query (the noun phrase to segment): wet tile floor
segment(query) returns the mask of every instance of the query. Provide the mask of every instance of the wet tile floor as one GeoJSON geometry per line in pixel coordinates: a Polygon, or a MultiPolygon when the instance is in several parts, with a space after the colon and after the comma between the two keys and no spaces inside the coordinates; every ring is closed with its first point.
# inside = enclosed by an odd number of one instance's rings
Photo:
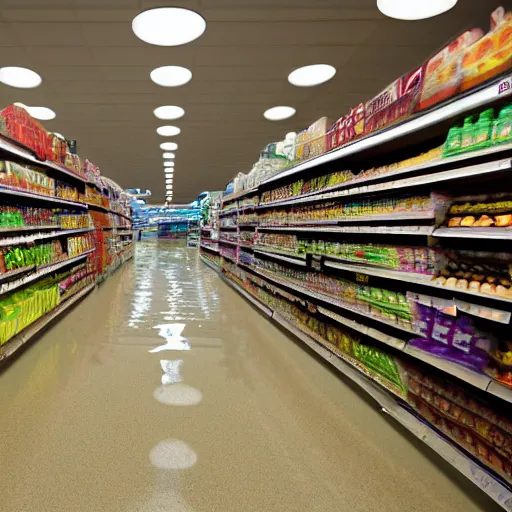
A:
{"type": "Polygon", "coordinates": [[[501,510],[429,450],[382,415],[370,401],[258,313],[198,258],[198,250],[175,242],[139,243],[134,260],[124,266],[0,373],[0,511],[27,512],[270,512],[346,512],[469,512],[501,510]]]}

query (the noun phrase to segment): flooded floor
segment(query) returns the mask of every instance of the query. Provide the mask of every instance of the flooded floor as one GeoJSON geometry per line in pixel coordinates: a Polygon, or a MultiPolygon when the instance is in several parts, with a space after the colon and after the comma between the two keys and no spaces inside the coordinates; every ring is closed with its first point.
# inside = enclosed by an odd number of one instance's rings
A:
{"type": "Polygon", "coordinates": [[[286,512],[402,512],[491,512],[501,510],[455,471],[383,415],[365,397],[263,317],[198,259],[198,249],[188,249],[176,242],[138,244],[134,261],[123,267],[0,373],[0,511],[19,512],[286,512]]]}

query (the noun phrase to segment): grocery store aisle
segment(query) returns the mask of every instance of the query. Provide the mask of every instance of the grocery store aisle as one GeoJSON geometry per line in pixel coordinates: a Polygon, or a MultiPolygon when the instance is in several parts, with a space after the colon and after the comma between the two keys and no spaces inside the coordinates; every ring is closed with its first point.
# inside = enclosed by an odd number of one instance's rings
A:
{"type": "Polygon", "coordinates": [[[312,511],[389,512],[405,511],[468,512],[501,510],[429,451],[390,422],[369,401],[266,320],[198,259],[198,249],[188,249],[176,242],[154,243],[138,244],[134,262],[123,267],[0,374],[1,489],[0,510],[29,512],[58,511],[81,512],[312,511]]]}

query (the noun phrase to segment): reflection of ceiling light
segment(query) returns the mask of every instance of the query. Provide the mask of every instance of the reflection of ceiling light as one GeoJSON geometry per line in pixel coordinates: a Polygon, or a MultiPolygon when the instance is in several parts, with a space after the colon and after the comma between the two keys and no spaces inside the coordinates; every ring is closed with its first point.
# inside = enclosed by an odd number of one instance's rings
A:
{"type": "Polygon", "coordinates": [[[164,150],[172,151],[177,149],[178,147],[178,145],[176,143],[172,142],[165,142],[161,144],[160,143],[160,148],[164,150]]]}
{"type": "Polygon", "coordinates": [[[158,119],[172,120],[180,118],[186,113],[183,108],[176,106],[168,106],[163,106],[159,107],[154,110],[154,114],[158,119]]]}
{"type": "Polygon", "coordinates": [[[174,158],[172,157],[168,156],[173,154],[174,153],[165,152],[164,154],[163,152],[163,157],[164,159],[169,158],[174,158]]]}
{"type": "Polygon", "coordinates": [[[164,163],[164,167],[174,167],[174,162],[169,162],[165,161],[164,163]]]}
{"type": "Polygon", "coordinates": [[[163,7],[146,10],[142,12],[135,17],[132,22],[132,30],[138,38],[150,44],[162,46],[176,46],[185,44],[194,40],[201,36],[204,32],[206,28],[206,22],[202,16],[195,12],[187,9],[170,7],[163,7]]]}
{"type": "Polygon", "coordinates": [[[288,81],[293,85],[303,87],[315,86],[328,81],[336,74],[336,69],[332,66],[325,64],[318,64],[301,67],[289,74],[288,81]]]}
{"type": "Polygon", "coordinates": [[[181,86],[189,82],[192,77],[192,73],[189,69],[179,66],[163,66],[153,70],[150,74],[151,80],[158,85],[165,87],[174,87],[181,86]]]}
{"type": "Polygon", "coordinates": [[[377,0],[377,7],[386,16],[393,18],[405,20],[416,20],[434,17],[447,11],[456,6],[457,0],[377,0]]]}
{"type": "Polygon", "coordinates": [[[149,458],[152,465],[160,469],[172,469],[176,470],[190,468],[197,462],[197,454],[183,441],[175,439],[169,439],[160,442],[152,449],[149,455],[149,458]]]}
{"type": "Polygon", "coordinates": [[[157,127],[157,132],[159,135],[166,136],[174,136],[179,134],[181,130],[178,127],[174,126],[166,125],[168,126],[162,126],[158,128],[157,127]]]}
{"type": "Polygon", "coordinates": [[[0,82],[12,87],[21,88],[34,88],[40,85],[42,81],[42,79],[39,74],[27,68],[19,67],[2,67],[0,70],[0,82]]]}
{"type": "Polygon", "coordinates": [[[166,405],[181,406],[190,406],[199,404],[202,400],[202,393],[198,390],[188,385],[181,383],[176,383],[174,384],[158,386],[153,393],[153,397],[159,402],[166,405]]]}
{"type": "Polygon", "coordinates": [[[41,120],[49,120],[53,119],[57,116],[54,111],[46,107],[32,106],[28,106],[18,102],[13,104],[15,105],[24,108],[30,115],[36,119],[41,120]]]}
{"type": "Polygon", "coordinates": [[[281,120],[286,119],[291,117],[295,114],[296,110],[294,108],[287,106],[278,106],[269,109],[264,112],[264,117],[270,120],[281,120]]]}

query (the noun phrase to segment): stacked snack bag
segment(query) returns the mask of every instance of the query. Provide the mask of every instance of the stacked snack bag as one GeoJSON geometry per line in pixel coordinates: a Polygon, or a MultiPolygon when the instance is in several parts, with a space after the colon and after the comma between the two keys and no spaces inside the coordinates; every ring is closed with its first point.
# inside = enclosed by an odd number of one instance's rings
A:
{"type": "Polygon", "coordinates": [[[55,181],[43,172],[34,170],[28,167],[9,161],[0,161],[0,186],[5,186],[23,190],[27,190],[31,192],[51,196],[55,196],[55,181]]]}

